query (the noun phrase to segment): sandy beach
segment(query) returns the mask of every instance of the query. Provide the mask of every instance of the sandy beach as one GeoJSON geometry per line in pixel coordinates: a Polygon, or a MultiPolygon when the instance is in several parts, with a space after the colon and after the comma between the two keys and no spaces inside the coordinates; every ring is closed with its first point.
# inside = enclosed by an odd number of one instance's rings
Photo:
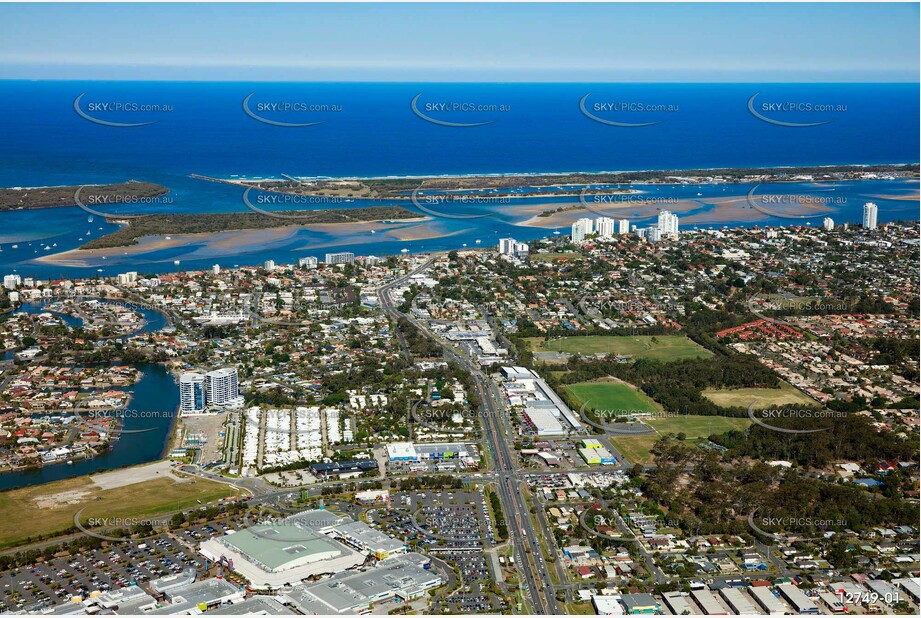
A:
{"type": "MultiPolygon", "coordinates": [[[[236,230],[209,233],[177,234],[166,236],[147,236],[139,238],[136,245],[95,249],[75,249],[37,257],[35,262],[70,267],[89,267],[99,265],[103,259],[117,259],[126,256],[130,257],[139,256],[162,250],[187,247],[194,252],[222,256],[237,253],[246,248],[255,248],[283,244],[294,239],[301,229],[338,236],[368,234],[370,239],[375,239],[369,232],[386,233],[411,223],[423,223],[429,220],[426,216],[392,223],[377,222],[335,223],[304,225],[281,225],[277,227],[254,230],[236,230]]],[[[422,234],[421,239],[440,235],[434,232],[431,236],[422,234]]]]}

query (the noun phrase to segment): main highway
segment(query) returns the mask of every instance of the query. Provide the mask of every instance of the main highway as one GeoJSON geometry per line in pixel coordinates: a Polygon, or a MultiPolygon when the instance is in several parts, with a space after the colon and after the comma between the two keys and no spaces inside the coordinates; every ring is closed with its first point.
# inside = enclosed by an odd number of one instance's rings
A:
{"type": "Polygon", "coordinates": [[[456,362],[472,376],[481,404],[481,421],[495,467],[496,487],[515,553],[516,565],[527,587],[527,594],[533,612],[537,614],[561,614],[554,593],[554,589],[525,500],[520,489],[515,462],[507,438],[508,424],[503,412],[503,406],[495,385],[470,359],[457,353],[453,347],[436,337],[425,325],[418,322],[413,316],[402,313],[394,306],[389,293],[393,288],[400,287],[413,276],[428,269],[438,256],[431,258],[407,274],[379,288],[378,292],[382,309],[396,322],[401,316],[442,346],[445,360],[456,362]]]}

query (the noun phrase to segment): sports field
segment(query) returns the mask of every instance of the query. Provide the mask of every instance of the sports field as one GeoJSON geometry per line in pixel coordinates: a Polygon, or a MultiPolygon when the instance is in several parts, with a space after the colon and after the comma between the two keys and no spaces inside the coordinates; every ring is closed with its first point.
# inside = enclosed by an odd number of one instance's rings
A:
{"type": "Polygon", "coordinates": [[[52,534],[73,527],[74,515],[82,509],[81,521],[85,522],[89,517],[108,518],[146,517],[177,511],[232,495],[238,495],[240,491],[228,485],[194,477],[177,481],[172,476],[104,489],[85,476],[7,491],[0,493],[0,548],[21,544],[29,537],[52,534]]]}
{"type": "Polygon", "coordinates": [[[648,358],[663,361],[672,361],[693,358],[708,358],[713,354],[689,339],[682,335],[637,336],[595,335],[591,336],[578,336],[557,338],[547,342],[537,339],[532,341],[532,349],[543,351],[565,352],[573,354],[604,354],[627,355],[637,358],[648,358]]]}
{"type": "Polygon", "coordinates": [[[602,410],[609,414],[620,414],[624,415],[641,412],[657,412],[662,409],[658,404],[642,392],[625,383],[611,380],[583,382],[567,385],[566,389],[578,399],[580,404],[588,403],[588,409],[602,410]]]}
{"type": "Polygon", "coordinates": [[[809,406],[820,406],[818,403],[791,385],[785,382],[781,382],[781,387],[776,389],[764,388],[746,388],[729,390],[715,389],[706,389],[701,393],[720,407],[747,407],[754,403],[756,408],[760,409],[772,406],[792,405],[809,406]]]}
{"type": "Polygon", "coordinates": [[[684,415],[671,417],[665,416],[643,421],[661,434],[672,433],[684,433],[688,439],[705,438],[713,434],[721,434],[731,430],[741,430],[747,428],[752,422],[747,418],[733,418],[718,416],[705,416],[684,415]]]}

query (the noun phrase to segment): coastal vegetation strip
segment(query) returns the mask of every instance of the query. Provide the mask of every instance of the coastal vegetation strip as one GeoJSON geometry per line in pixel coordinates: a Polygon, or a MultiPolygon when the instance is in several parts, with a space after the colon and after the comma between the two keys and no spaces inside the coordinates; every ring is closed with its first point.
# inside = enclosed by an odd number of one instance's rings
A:
{"type": "Polygon", "coordinates": [[[817,180],[847,180],[864,178],[866,174],[897,174],[903,177],[917,178],[920,173],[918,164],[894,165],[884,164],[861,166],[810,166],[775,168],[768,167],[630,171],[593,173],[585,172],[561,173],[437,176],[318,179],[300,179],[287,176],[283,179],[225,179],[192,174],[192,178],[279,193],[363,199],[410,199],[412,192],[418,189],[435,192],[448,191],[487,192],[491,195],[506,195],[512,197],[534,197],[547,194],[558,195],[577,194],[579,189],[587,185],[639,183],[662,183],[703,182],[708,179],[719,178],[723,182],[771,182],[802,181],[805,175],[817,180]],[[548,192],[533,191],[547,188],[548,192]],[[530,192],[519,192],[528,188],[530,192]]]}
{"type": "Polygon", "coordinates": [[[137,181],[128,181],[121,183],[102,185],[67,186],[23,188],[0,188],[0,211],[65,207],[72,207],[77,205],[76,195],[79,190],[84,201],[88,196],[92,196],[94,203],[106,203],[110,204],[143,202],[144,200],[164,195],[169,192],[167,188],[159,184],[137,181]]]}
{"type": "MultiPolygon", "coordinates": [[[[284,211],[284,219],[253,212],[184,214],[157,214],[128,220],[124,227],[112,233],[85,243],[79,249],[96,249],[135,245],[140,237],[179,234],[214,233],[229,231],[254,230],[307,225],[383,221],[416,218],[420,216],[400,207],[372,207],[329,210],[301,211],[284,211]]],[[[119,217],[110,217],[114,222],[119,217]]]]}

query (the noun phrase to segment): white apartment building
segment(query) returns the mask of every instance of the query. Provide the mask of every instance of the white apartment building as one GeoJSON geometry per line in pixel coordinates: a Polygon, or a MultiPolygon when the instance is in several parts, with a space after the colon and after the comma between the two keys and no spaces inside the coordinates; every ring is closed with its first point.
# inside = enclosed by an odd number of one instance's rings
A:
{"type": "Polygon", "coordinates": [[[236,368],[232,367],[226,367],[205,373],[206,404],[222,407],[242,405],[242,399],[239,394],[238,372],[236,368]]]}
{"type": "Polygon", "coordinates": [[[315,257],[304,257],[299,259],[298,264],[299,266],[304,268],[313,269],[317,268],[318,263],[318,259],[315,257]]]}
{"type": "Polygon", "coordinates": [[[6,289],[10,290],[14,290],[21,285],[21,279],[20,275],[16,274],[9,274],[4,276],[3,284],[6,289]]]}
{"type": "Polygon", "coordinates": [[[203,412],[206,406],[205,377],[199,373],[189,372],[181,375],[179,380],[180,392],[180,412],[183,414],[195,414],[203,412]]]}
{"type": "Polygon", "coordinates": [[[600,217],[595,221],[595,225],[598,235],[604,238],[610,238],[614,236],[615,230],[615,220],[608,217],[600,217]]]}
{"type": "Polygon", "coordinates": [[[876,204],[869,202],[863,205],[863,215],[862,226],[864,229],[873,230],[877,229],[878,208],[876,204]]]}
{"type": "Polygon", "coordinates": [[[572,224],[571,236],[572,242],[577,243],[582,242],[588,235],[593,233],[593,221],[588,218],[581,218],[572,224]]]}
{"type": "Polygon", "coordinates": [[[498,250],[500,254],[520,259],[525,257],[528,255],[529,247],[527,243],[519,242],[512,238],[504,238],[499,240],[498,250]]]}
{"type": "Polygon", "coordinates": [[[325,263],[328,265],[347,264],[354,263],[355,254],[350,252],[338,252],[336,253],[327,253],[325,256],[325,263]]]}
{"type": "Polygon", "coordinates": [[[679,222],[678,217],[667,210],[664,210],[659,213],[657,226],[662,234],[677,235],[679,222]]]}

